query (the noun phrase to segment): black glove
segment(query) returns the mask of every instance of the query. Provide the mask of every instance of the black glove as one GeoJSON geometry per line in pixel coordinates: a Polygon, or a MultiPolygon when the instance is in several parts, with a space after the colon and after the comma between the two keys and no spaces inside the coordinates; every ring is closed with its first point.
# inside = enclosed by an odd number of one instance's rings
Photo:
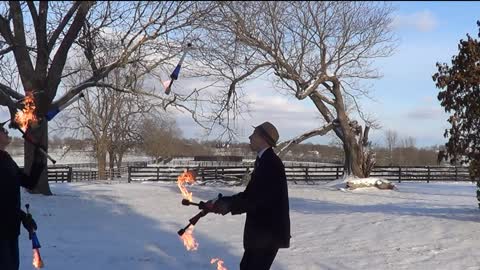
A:
{"type": "Polygon", "coordinates": [[[214,200],[211,200],[207,201],[206,206],[209,211],[214,213],[219,214],[226,215],[229,211],[230,213],[230,199],[229,201],[228,197],[222,197],[214,200]]]}
{"type": "Polygon", "coordinates": [[[37,225],[31,214],[29,212],[28,214],[22,211],[21,212],[21,221],[23,226],[29,233],[29,237],[31,240],[31,233],[32,235],[34,231],[37,230],[37,225]]]}

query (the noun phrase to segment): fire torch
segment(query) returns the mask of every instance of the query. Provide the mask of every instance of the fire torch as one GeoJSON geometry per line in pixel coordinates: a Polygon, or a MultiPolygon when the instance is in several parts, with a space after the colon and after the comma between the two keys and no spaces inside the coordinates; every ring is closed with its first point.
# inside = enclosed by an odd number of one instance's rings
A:
{"type": "MultiPolygon", "coordinates": [[[[29,232],[29,237],[32,241],[33,259],[32,263],[35,268],[38,269],[43,268],[44,266],[43,260],[42,260],[39,249],[41,248],[38,238],[34,229],[33,228],[31,232],[29,232]]],[[[27,211],[27,215],[29,215],[29,203],[25,205],[27,211]]]]}
{"type": "Polygon", "coordinates": [[[173,71],[170,76],[170,80],[165,82],[164,83],[165,90],[165,94],[169,94],[171,90],[174,80],[177,80],[179,76],[180,70],[187,53],[191,49],[192,45],[191,43],[188,43],[186,48],[184,50],[183,54],[180,59],[177,65],[173,71]]]}
{"type": "Polygon", "coordinates": [[[36,106],[34,100],[34,95],[39,92],[28,92],[24,99],[21,101],[24,105],[22,111],[17,112],[16,108],[12,108],[12,111],[15,111],[14,118],[11,118],[6,121],[1,123],[3,127],[3,125],[10,121],[10,127],[19,130],[22,134],[23,139],[30,143],[50,160],[54,164],[57,162],[48,154],[46,149],[35,141],[29,134],[28,129],[33,125],[37,124],[37,118],[35,112],[36,106]]]}
{"type": "Polygon", "coordinates": [[[85,96],[83,95],[85,94],[81,93],[80,94],[72,98],[71,100],[66,103],[51,110],[46,113],[45,117],[47,120],[48,121],[52,120],[57,114],[70,105],[81,98],[85,96]]]}
{"type": "MultiPolygon", "coordinates": [[[[189,219],[189,223],[183,228],[176,233],[180,236],[182,236],[190,226],[195,225],[200,219],[206,215],[211,211],[210,208],[211,206],[205,202],[201,201],[199,203],[195,203],[185,199],[182,200],[182,205],[187,206],[191,205],[198,206],[198,208],[202,210],[198,214],[193,217],[189,219]]],[[[218,199],[222,197],[222,194],[220,193],[217,198],[218,199]]]]}
{"type": "MultiPolygon", "coordinates": [[[[17,123],[13,123],[15,124],[11,124],[10,126],[18,130],[22,133],[22,138],[23,138],[30,143],[36,148],[38,148],[40,152],[46,156],[53,164],[56,164],[56,160],[51,157],[47,152],[44,147],[34,141],[32,137],[28,135],[28,133],[24,131],[19,127],[17,123]]],[[[2,126],[11,120],[9,118],[8,120],[0,123],[2,126]]]]}
{"type": "Polygon", "coordinates": [[[22,133],[22,137],[27,141],[37,148],[38,148],[40,152],[46,156],[53,164],[56,164],[56,160],[51,157],[47,152],[43,146],[35,142],[34,141],[32,137],[25,132],[17,125],[14,126],[22,133]]]}

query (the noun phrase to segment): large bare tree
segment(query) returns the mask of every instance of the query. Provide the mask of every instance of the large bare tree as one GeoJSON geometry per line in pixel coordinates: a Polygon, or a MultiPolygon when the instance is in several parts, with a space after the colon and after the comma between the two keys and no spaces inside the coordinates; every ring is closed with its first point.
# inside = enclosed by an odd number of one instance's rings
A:
{"type": "MultiPolygon", "coordinates": [[[[390,28],[392,7],[388,4],[376,2],[303,1],[299,2],[267,1],[269,2],[223,2],[220,8],[208,18],[212,19],[204,28],[204,38],[211,38],[206,43],[218,46],[218,42],[228,41],[228,45],[217,50],[210,48],[204,48],[204,54],[217,61],[213,70],[205,68],[204,73],[214,79],[218,79],[229,84],[223,93],[226,101],[222,108],[223,115],[217,114],[221,121],[226,122],[223,118],[229,115],[223,112],[234,109],[228,104],[236,104],[231,98],[240,98],[235,95],[236,87],[252,77],[261,73],[275,80],[277,89],[290,94],[300,100],[308,99],[314,103],[323,120],[318,127],[304,133],[280,145],[281,151],[314,136],[323,135],[332,130],[342,142],[345,158],[345,174],[366,177],[374,164],[373,154],[369,151],[368,133],[373,123],[362,113],[358,99],[368,95],[368,89],[362,84],[363,80],[378,78],[380,75],[372,64],[376,58],[391,56],[395,46],[395,41],[390,28]],[[365,124],[365,128],[348,114],[349,106],[355,107],[365,124]]],[[[204,62],[201,67],[209,66],[204,62]]]]}
{"type": "MultiPolygon", "coordinates": [[[[210,11],[210,3],[184,2],[169,1],[165,2],[147,1],[130,2],[110,1],[80,1],[68,2],[46,1],[35,2],[31,1],[10,1],[0,3],[0,42],[7,45],[0,48],[1,61],[14,60],[14,68],[21,80],[23,91],[18,91],[4,82],[0,82],[0,105],[8,105],[12,118],[18,108],[18,101],[25,97],[23,93],[35,92],[36,113],[41,117],[49,111],[65,104],[82,91],[91,87],[104,87],[113,89],[116,87],[103,80],[114,70],[135,63],[143,63],[137,68],[145,74],[172,58],[182,49],[182,44],[198,21],[210,11]],[[80,71],[65,69],[67,59],[86,58],[89,64],[88,73],[84,80],[69,89],[54,101],[58,94],[58,89],[63,88],[62,79],[80,71]],[[111,49],[119,53],[104,61],[105,46],[100,46],[102,42],[109,42],[108,36],[118,37],[119,43],[111,44],[111,49]]],[[[29,131],[34,139],[46,148],[48,143],[47,120],[39,121],[40,127],[29,131]]],[[[51,194],[45,170],[36,191],[47,195],[51,194]]],[[[33,145],[25,143],[25,166],[28,170],[32,162],[33,145]]]]}

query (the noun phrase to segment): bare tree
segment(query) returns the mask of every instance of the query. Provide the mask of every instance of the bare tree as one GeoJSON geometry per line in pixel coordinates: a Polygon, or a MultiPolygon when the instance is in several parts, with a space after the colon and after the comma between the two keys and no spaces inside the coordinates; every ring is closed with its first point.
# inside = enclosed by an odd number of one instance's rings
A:
{"type": "MultiPolygon", "coordinates": [[[[66,2],[48,1],[32,2],[9,1],[0,3],[0,28],[1,42],[7,44],[0,49],[1,60],[13,59],[25,93],[39,92],[35,95],[36,113],[41,117],[51,110],[63,106],[83,90],[92,87],[116,88],[103,80],[115,69],[141,62],[137,69],[145,74],[176,56],[184,41],[195,26],[198,20],[208,14],[211,4],[203,2],[166,2],[146,1],[130,2],[108,1],[82,1],[66,2]],[[70,88],[56,100],[58,89],[63,87],[61,80],[81,70],[64,69],[67,59],[86,58],[89,64],[89,69],[85,70],[89,75],[77,85],[70,88]],[[105,55],[107,46],[100,46],[102,42],[107,43],[111,41],[110,36],[118,37],[121,42],[108,44],[117,54],[107,59],[105,55]]],[[[12,119],[18,107],[18,103],[24,96],[2,81],[0,85],[0,105],[8,105],[12,119]]],[[[47,120],[39,121],[39,128],[30,129],[31,136],[45,148],[48,144],[47,120]]],[[[51,194],[45,170],[35,191],[45,194],[51,194]]],[[[25,165],[27,169],[32,163],[33,146],[25,143],[25,165]]]]}
{"type": "Polygon", "coordinates": [[[154,157],[157,160],[162,157],[170,157],[178,153],[179,148],[183,143],[180,139],[181,133],[174,120],[163,117],[158,117],[154,118],[148,118],[142,123],[141,138],[139,145],[143,152],[150,156],[154,157]]]}
{"type": "MultiPolygon", "coordinates": [[[[120,168],[124,154],[136,144],[141,138],[141,122],[147,117],[156,116],[155,109],[155,104],[150,101],[145,95],[134,94],[135,90],[128,87],[142,87],[142,80],[137,80],[134,84],[127,77],[136,73],[135,66],[127,68],[120,68],[113,71],[102,81],[118,89],[130,90],[129,92],[117,91],[107,87],[100,87],[89,90],[83,99],[80,99],[79,105],[69,109],[69,113],[64,115],[58,123],[57,121],[58,129],[76,131],[74,134],[79,137],[84,137],[92,139],[100,179],[106,179],[107,156],[110,171],[113,171],[114,165],[120,168]]],[[[77,75],[79,80],[83,80],[81,71],[77,75]]],[[[77,81],[72,80],[71,84],[76,85],[77,81]]]]}
{"type": "MultiPolygon", "coordinates": [[[[211,22],[204,28],[209,34],[204,37],[215,37],[208,40],[209,45],[219,41],[227,40],[230,45],[220,50],[210,50],[209,57],[217,60],[214,71],[204,71],[215,79],[221,79],[230,85],[224,92],[227,112],[230,108],[228,104],[235,104],[231,97],[238,98],[234,94],[237,86],[261,72],[274,78],[278,88],[293,95],[299,100],[310,99],[315,105],[324,121],[319,126],[289,141],[284,142],[280,147],[285,150],[292,145],[314,136],[322,135],[332,130],[342,142],[345,158],[345,170],[348,175],[352,174],[359,177],[366,177],[375,160],[369,149],[368,134],[372,123],[362,112],[357,101],[361,96],[368,96],[368,92],[360,83],[365,79],[379,78],[379,74],[372,66],[374,59],[391,55],[394,48],[394,41],[390,27],[392,9],[388,3],[354,2],[309,1],[293,2],[269,1],[267,2],[222,2],[218,12],[210,15],[211,22]],[[366,125],[364,129],[357,121],[350,119],[348,112],[349,104],[355,107],[366,125]]],[[[226,115],[216,114],[221,118],[226,115]]]]}
{"type": "Polygon", "coordinates": [[[386,144],[389,154],[389,163],[392,164],[393,164],[393,151],[397,145],[398,141],[398,134],[396,131],[392,130],[387,130],[385,133],[385,138],[386,144]]]}
{"type": "Polygon", "coordinates": [[[401,140],[401,146],[404,148],[415,148],[416,146],[416,140],[415,138],[411,136],[407,136],[401,140]]]}

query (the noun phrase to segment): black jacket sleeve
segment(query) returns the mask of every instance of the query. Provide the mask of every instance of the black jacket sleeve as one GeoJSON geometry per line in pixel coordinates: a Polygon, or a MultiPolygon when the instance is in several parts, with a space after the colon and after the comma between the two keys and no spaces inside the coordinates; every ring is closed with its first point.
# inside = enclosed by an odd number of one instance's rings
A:
{"type": "Polygon", "coordinates": [[[247,191],[244,191],[230,197],[225,198],[229,204],[230,208],[230,211],[232,215],[241,214],[247,212],[248,206],[248,195],[247,191]]]}

